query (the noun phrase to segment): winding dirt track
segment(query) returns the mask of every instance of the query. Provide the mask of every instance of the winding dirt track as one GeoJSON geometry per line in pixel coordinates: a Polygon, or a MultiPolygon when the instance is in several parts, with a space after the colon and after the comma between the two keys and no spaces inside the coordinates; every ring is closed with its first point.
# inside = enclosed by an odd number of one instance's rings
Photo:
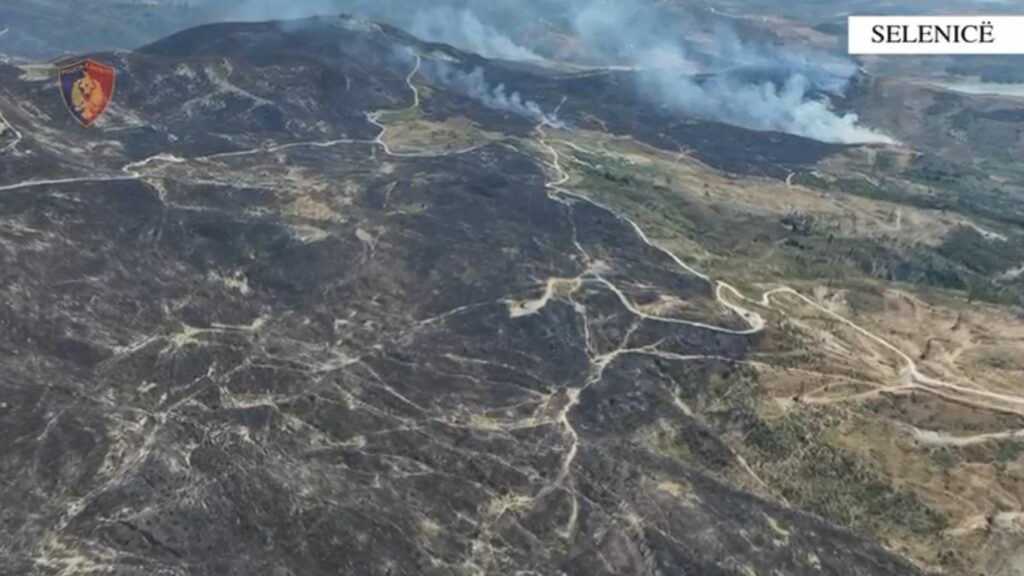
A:
{"type": "MultiPolygon", "coordinates": [[[[545,184],[551,200],[571,207],[576,201],[590,204],[625,222],[646,245],[662,253],[684,272],[711,284],[715,301],[744,321],[748,328],[740,329],[654,315],[642,311],[624,292],[592,266],[574,281],[596,283],[611,291],[636,319],[634,329],[643,321],[673,323],[725,334],[750,335],[761,332],[768,326],[765,317],[748,305],[786,315],[786,311],[772,306],[778,296],[788,296],[841,323],[898,357],[904,365],[898,376],[901,381],[895,385],[878,384],[870,394],[917,389],[989,410],[998,409],[980,399],[1016,405],[1014,412],[1024,414],[1024,397],[1002,394],[937,379],[923,374],[912,358],[890,342],[788,286],[775,287],[762,293],[759,299],[751,299],[727,282],[715,279],[688,264],[675,254],[652,240],[634,220],[587,196],[565,188],[571,177],[561,166],[561,155],[547,138],[545,127],[557,128],[559,124],[546,117],[536,126],[537,141],[551,157],[549,165],[556,177],[545,184]],[[977,403],[963,396],[979,398],[977,403]]],[[[660,350],[657,343],[641,347],[630,347],[631,330],[615,350],[598,354],[590,344],[589,331],[586,340],[592,368],[584,384],[547,395],[542,405],[558,400],[562,406],[549,422],[534,421],[531,425],[545,423],[560,426],[569,440],[556,477],[531,497],[505,505],[490,522],[495,522],[509,510],[536,503],[554,491],[562,491],[571,497],[571,508],[560,536],[570,539],[578,529],[579,497],[574,485],[573,466],[580,451],[580,437],[572,422],[571,415],[584,391],[601,380],[608,366],[621,357],[643,355],[681,362],[714,360],[731,361],[737,360],[708,355],[683,355],[660,350]]],[[[387,127],[379,120],[384,111],[366,113],[366,119],[380,130],[373,140],[344,139],[299,142],[189,158],[160,154],[123,166],[118,173],[101,176],[32,180],[0,186],[0,192],[34,187],[109,181],[146,180],[145,168],[156,163],[205,162],[303,147],[325,148],[347,144],[379,147],[386,155],[394,157],[445,157],[472,152],[483,145],[442,153],[414,152],[394,152],[386,141],[387,127]]],[[[924,433],[930,439],[959,445],[1020,436],[1021,430],[956,439],[935,432],[924,433]]],[[[732,452],[737,465],[767,494],[786,505],[786,500],[766,483],[739,453],[732,452]]],[[[413,81],[423,62],[417,55],[415,65],[404,80],[413,96],[412,109],[420,105],[420,94],[413,81]]],[[[14,149],[24,138],[23,134],[0,113],[0,120],[14,132],[15,140],[5,146],[2,152],[14,149]]],[[[482,304],[464,306],[435,318],[424,320],[421,324],[432,323],[482,304]]],[[[551,284],[549,279],[545,297],[532,304],[531,313],[543,308],[551,298],[551,284]]],[[[692,416],[692,410],[673,393],[674,405],[685,415],[692,416]]],[[[574,307],[584,318],[584,330],[588,331],[584,306],[574,302],[574,307]]],[[[583,247],[576,243],[585,261],[589,260],[583,247]]],[[[740,361],[761,364],[753,360],[740,361]]]]}
{"type": "MultiPolygon", "coordinates": [[[[386,126],[379,122],[379,117],[384,111],[366,113],[367,120],[381,131],[373,140],[345,138],[321,141],[305,141],[185,158],[178,157],[170,154],[160,153],[142,160],[126,164],[120,169],[120,173],[98,176],[29,180],[0,186],[0,192],[33,187],[95,182],[142,180],[146,175],[138,171],[151,164],[160,162],[167,163],[205,162],[223,159],[276,152],[301,147],[326,148],[348,144],[360,144],[380,147],[387,155],[395,157],[417,157],[436,158],[464,154],[482,147],[478,145],[465,149],[440,153],[418,152],[406,153],[394,152],[384,139],[387,132],[386,126]]],[[[406,83],[413,95],[414,102],[411,108],[419,107],[420,99],[418,90],[411,81],[420,68],[422,59],[417,55],[415,66],[406,78],[406,83]]],[[[0,118],[16,135],[15,141],[7,145],[1,152],[19,143],[24,137],[1,113],[0,118]]]]}
{"type": "Polygon", "coordinates": [[[2,122],[5,128],[8,129],[14,133],[14,140],[6,145],[0,151],[1,154],[10,150],[16,149],[17,145],[22,141],[23,137],[22,133],[10,123],[2,113],[0,113],[0,122],[2,122]]]}
{"type": "Polygon", "coordinates": [[[683,323],[721,332],[737,334],[753,334],[761,331],[767,326],[764,317],[759,313],[726,298],[725,293],[731,293],[736,299],[768,309],[779,311],[771,305],[777,295],[789,295],[848,327],[897,356],[905,366],[899,377],[908,379],[911,386],[927,391],[936,392],[947,390],[960,394],[1019,405],[1024,411],[1024,397],[993,392],[978,388],[945,381],[923,374],[912,358],[889,341],[831,310],[789,286],[782,286],[770,289],[762,294],[759,300],[750,299],[733,286],[723,281],[717,281],[684,262],[672,252],[652,241],[635,221],[603,204],[586,196],[561,187],[571,179],[561,166],[559,152],[545,137],[544,127],[551,125],[546,120],[536,127],[541,136],[540,143],[552,157],[550,165],[557,175],[557,179],[548,184],[554,193],[582,201],[597,207],[628,223],[644,243],[668,256],[684,271],[714,285],[715,299],[723,306],[741,317],[749,326],[748,330],[736,330],[650,316],[635,309],[617,289],[613,290],[632,312],[652,320],[683,323]]]}
{"type": "MultiPolygon", "coordinates": [[[[741,304],[745,303],[785,314],[771,305],[777,295],[788,295],[841,323],[899,357],[905,366],[899,376],[907,380],[904,386],[940,394],[948,392],[1016,405],[1024,414],[1024,397],[993,392],[975,387],[945,381],[923,374],[912,358],[889,341],[825,307],[787,285],[773,288],[763,293],[758,301],[749,298],[727,282],[716,280],[688,264],[671,251],[651,240],[634,220],[591,198],[563,187],[572,178],[561,166],[561,157],[557,149],[548,141],[545,128],[558,126],[557,122],[545,116],[535,128],[539,135],[538,143],[552,156],[549,165],[556,175],[555,180],[548,182],[549,197],[554,201],[569,205],[574,201],[585,202],[607,212],[630,226],[645,244],[667,256],[682,270],[713,285],[715,298],[719,304],[742,319],[749,328],[737,329],[678,319],[660,317],[643,312],[616,286],[595,270],[588,271],[589,279],[603,285],[613,292],[631,313],[645,320],[681,324],[727,334],[755,334],[764,330],[767,324],[763,315],[741,304]]],[[[220,159],[275,152],[300,147],[324,148],[347,144],[360,144],[380,147],[386,155],[397,157],[429,157],[438,158],[467,153],[482,147],[478,145],[466,149],[440,153],[415,152],[403,153],[393,151],[385,140],[388,128],[378,120],[384,111],[366,113],[367,120],[381,131],[373,140],[343,139],[298,142],[190,158],[182,158],[164,153],[124,165],[118,173],[100,176],[31,180],[0,186],[0,192],[40,186],[53,186],[78,183],[113,181],[143,180],[147,177],[141,170],[154,163],[207,162],[220,159]]],[[[412,109],[420,105],[420,93],[412,81],[422,66],[422,59],[417,54],[414,66],[404,80],[413,96],[412,109]]],[[[628,350],[624,347],[602,360],[600,372],[613,359],[626,352],[662,355],[666,353],[656,350],[628,350]]],[[[0,113],[0,120],[15,133],[15,140],[5,146],[4,151],[13,148],[25,138],[23,134],[0,113]]],[[[579,400],[577,395],[566,407],[566,411],[579,400]]],[[[689,360],[697,360],[703,357],[685,357],[689,360]]],[[[979,403],[979,407],[992,408],[979,403]]]]}

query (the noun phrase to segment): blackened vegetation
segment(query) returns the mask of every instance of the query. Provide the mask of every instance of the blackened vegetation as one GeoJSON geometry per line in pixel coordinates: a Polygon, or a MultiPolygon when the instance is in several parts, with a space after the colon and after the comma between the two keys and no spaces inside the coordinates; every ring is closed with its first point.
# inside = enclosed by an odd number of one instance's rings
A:
{"type": "Polygon", "coordinates": [[[566,91],[571,96],[566,106],[567,114],[575,113],[581,125],[593,129],[605,129],[616,134],[630,134],[644,142],[662,149],[685,151],[714,168],[729,172],[783,179],[797,167],[811,166],[826,157],[841,151],[846,146],[824,143],[798,136],[775,132],[750,130],[718,122],[703,120],[663,108],[650,105],[650,98],[643,94],[633,73],[607,73],[568,81],[566,91]]]}
{"type": "MultiPolygon", "coordinates": [[[[88,566],[107,574],[356,574],[363,575],[563,573],[572,575],[669,573],[914,574],[914,568],[863,537],[729,486],[721,473],[736,457],[708,423],[685,416],[674,398],[677,389],[699,396],[713,381],[700,371],[684,377],[686,363],[624,350],[652,346],[668,354],[713,356],[726,365],[747,355],[760,338],[637,318],[592,271],[635,298],[660,292],[713,309],[711,288],[638,239],[630,225],[591,205],[553,202],[537,160],[503,142],[449,157],[401,159],[363,142],[196,160],[208,152],[278,142],[374,136],[364,112],[410,104],[402,66],[385,66],[382,32],[339,19],[315,22],[307,31],[284,31],[268,24],[200,28],[117,58],[138,73],[123,83],[121,105],[148,124],[131,129],[72,133],[71,143],[106,145],[97,170],[159,150],[193,159],[164,165],[141,181],[87,181],[0,191],[0,482],[0,565],[21,574],[53,574],[88,566]],[[697,461],[686,465],[638,441],[646,427],[663,420],[682,431],[697,461]],[[581,280],[529,314],[513,317],[552,278],[581,280]]],[[[12,91],[41,109],[54,100],[42,88],[21,82],[12,91]]],[[[741,321],[723,310],[693,319],[739,329],[741,321]]],[[[8,103],[23,125],[43,121],[8,103]]],[[[32,155],[16,157],[22,169],[42,166],[32,155]]],[[[66,117],[53,113],[53,127],[63,130],[66,117]]]]}
{"type": "Polygon", "coordinates": [[[468,65],[482,67],[487,78],[495,84],[502,83],[510,90],[520,91],[549,112],[561,105],[558,118],[569,125],[620,135],[629,135],[653,146],[672,151],[684,151],[715,168],[729,172],[783,179],[796,168],[812,166],[824,158],[842,151],[847,146],[824,143],[806,138],[777,132],[752,130],[689,116],[682,112],[652,105],[650,97],[644,95],[636,72],[599,71],[570,75],[555,76],[548,71],[539,72],[527,66],[467,60],[468,65]]]}

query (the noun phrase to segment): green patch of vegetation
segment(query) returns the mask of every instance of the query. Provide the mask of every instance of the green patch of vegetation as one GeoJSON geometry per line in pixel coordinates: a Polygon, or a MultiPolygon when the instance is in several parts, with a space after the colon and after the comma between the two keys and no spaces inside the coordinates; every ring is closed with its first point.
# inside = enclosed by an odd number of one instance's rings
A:
{"type": "MultiPolygon", "coordinates": [[[[883,238],[847,238],[834,236],[827,229],[789,226],[791,233],[781,241],[781,249],[777,251],[783,275],[792,278],[827,278],[847,284],[858,275],[867,278],[963,292],[971,300],[1015,305],[1021,303],[1020,288],[995,282],[995,276],[1024,262],[1024,248],[1020,240],[1012,238],[1007,242],[987,239],[973,229],[963,228],[936,248],[920,244],[907,244],[891,242],[883,238]]],[[[842,179],[829,183],[811,175],[805,182],[828,187],[859,196],[889,201],[896,199],[902,203],[935,209],[942,205],[943,200],[900,192],[897,187],[879,187],[864,179],[842,179]]]]}
{"type": "Polygon", "coordinates": [[[878,153],[875,157],[872,169],[877,172],[886,173],[893,171],[896,166],[896,161],[893,154],[884,151],[878,153]]]}
{"type": "Polygon", "coordinates": [[[979,176],[976,170],[969,166],[961,164],[934,155],[926,154],[916,159],[904,173],[905,176],[917,182],[933,184],[955,184],[965,179],[979,176]]]}
{"type": "Polygon", "coordinates": [[[811,174],[802,173],[794,178],[794,182],[807,187],[828,191],[835,191],[880,201],[889,202],[926,209],[947,209],[953,206],[952,202],[939,196],[924,195],[913,192],[894,179],[884,179],[881,184],[877,184],[863,177],[849,177],[830,180],[811,174]]]}
{"type": "Polygon", "coordinates": [[[996,457],[997,462],[1005,464],[1016,461],[1024,450],[1024,443],[1014,440],[1006,441],[1000,443],[997,450],[996,457]]]}
{"type": "Polygon", "coordinates": [[[380,114],[378,120],[385,124],[390,123],[409,122],[419,120],[423,118],[423,113],[420,107],[415,106],[394,111],[387,111],[380,114]]]}
{"type": "Polygon", "coordinates": [[[978,363],[983,366],[999,370],[1017,370],[1024,371],[1024,359],[1012,351],[1005,350],[1003,351],[996,351],[982,355],[978,360],[978,363]]]}
{"type": "Polygon", "coordinates": [[[992,276],[1000,274],[1024,262],[1024,245],[1014,241],[1006,241],[986,238],[973,228],[962,227],[947,237],[937,249],[938,253],[953,261],[961,264],[967,268],[985,276],[992,276]]]}
{"type": "MultiPolygon", "coordinates": [[[[915,493],[902,487],[871,463],[845,445],[841,417],[813,408],[792,410],[780,418],[765,418],[759,411],[767,401],[756,372],[745,366],[706,366],[686,368],[687,372],[673,375],[678,383],[702,382],[692,386],[681,385],[682,397],[716,438],[742,438],[741,453],[765,482],[797,508],[809,511],[837,524],[865,534],[883,534],[903,540],[930,540],[947,528],[947,518],[939,511],[930,507],[915,493]]],[[[677,441],[674,450],[694,462],[714,470],[714,456],[721,453],[698,436],[688,444],[677,441]]]]}
{"type": "Polygon", "coordinates": [[[582,165],[583,181],[579,187],[598,200],[629,216],[638,222],[652,238],[694,238],[698,233],[690,218],[695,212],[683,197],[659,182],[659,174],[653,170],[631,166],[603,157],[584,157],[586,164],[582,165]]]}
{"type": "MultiPolygon", "coordinates": [[[[1024,204],[1020,200],[1019,194],[1014,194],[994,185],[989,178],[989,173],[968,165],[925,154],[901,174],[912,181],[931,187],[932,196],[920,207],[950,210],[966,215],[1015,226],[1024,226],[1024,204]]],[[[990,165],[986,169],[990,171],[1001,171],[1006,165],[990,165]]],[[[1019,165],[1011,168],[1019,170],[1019,165]]]]}
{"type": "Polygon", "coordinates": [[[823,190],[828,190],[830,186],[829,181],[817,174],[810,172],[798,172],[792,179],[793,183],[801,186],[823,190]]]}
{"type": "Polygon", "coordinates": [[[604,179],[617,184],[629,185],[634,183],[633,177],[626,173],[610,170],[606,170],[600,173],[604,179]]]}
{"type": "Polygon", "coordinates": [[[674,429],[661,426],[647,432],[642,438],[657,452],[675,459],[697,465],[706,470],[723,473],[734,466],[735,462],[730,449],[717,437],[715,433],[692,418],[686,418],[674,429]]]}
{"type": "Polygon", "coordinates": [[[692,455],[690,454],[685,445],[678,441],[676,432],[666,426],[655,425],[642,431],[640,435],[640,441],[646,444],[655,452],[672,459],[686,462],[691,460],[692,455]]]}
{"type": "Polygon", "coordinates": [[[710,380],[708,394],[714,394],[716,401],[706,405],[713,410],[705,413],[709,421],[714,422],[719,435],[732,434],[742,437],[747,448],[745,455],[765,481],[798,508],[809,510],[831,521],[863,533],[897,533],[914,538],[931,538],[947,527],[947,520],[941,513],[929,507],[915,494],[894,484],[889,478],[843,446],[837,420],[823,413],[806,410],[796,410],[781,418],[768,420],[762,417],[751,400],[761,395],[756,380],[738,371],[733,378],[710,380]]]}
{"type": "Polygon", "coordinates": [[[854,311],[856,316],[881,312],[884,308],[885,304],[883,289],[875,283],[865,282],[858,282],[849,288],[845,295],[848,306],[854,311]]]}
{"type": "Polygon", "coordinates": [[[947,447],[941,447],[930,450],[929,455],[931,459],[940,469],[948,472],[954,469],[959,462],[958,454],[953,450],[947,447]]]}
{"type": "MultiPolygon", "coordinates": [[[[891,202],[928,210],[954,211],[969,216],[1016,226],[1024,226],[1024,207],[1019,197],[992,185],[987,173],[971,166],[930,155],[921,156],[906,169],[896,174],[892,173],[893,158],[881,152],[876,158],[873,170],[889,174],[894,177],[884,177],[877,183],[862,177],[848,177],[829,179],[812,173],[802,172],[793,177],[793,182],[811,188],[827,191],[835,191],[881,201],[891,202]],[[897,177],[927,187],[926,194],[903,183],[897,177]]],[[[1020,166],[992,166],[991,171],[1021,170],[1020,166]]],[[[1019,176],[1024,177],[1024,170],[1019,176]]]]}
{"type": "Polygon", "coordinates": [[[834,428],[811,413],[796,412],[771,423],[753,415],[744,433],[750,447],[754,449],[763,478],[798,507],[809,510],[846,527],[865,533],[875,534],[895,531],[918,537],[932,537],[947,527],[947,521],[941,513],[929,507],[915,494],[896,485],[888,478],[841,445],[834,428]]]}
{"type": "MultiPolygon", "coordinates": [[[[1006,304],[1019,304],[1022,298],[1017,286],[996,282],[993,276],[1024,262],[1024,253],[985,254],[982,258],[974,257],[983,246],[964,242],[971,237],[963,233],[937,248],[923,244],[909,244],[885,237],[852,237],[842,235],[836,224],[805,213],[791,213],[779,219],[731,212],[717,205],[690,201],[691,196],[673,191],[670,178],[653,167],[632,164],[612,155],[572,152],[584,180],[578,188],[637,221],[650,237],[669,245],[688,246],[692,241],[706,247],[719,258],[701,265],[714,274],[740,281],[746,278],[821,281],[841,287],[857,285],[851,304],[865,311],[878,310],[882,303],[879,295],[866,293],[859,289],[878,281],[906,283],[935,289],[956,291],[970,299],[1006,304]]],[[[956,196],[925,195],[893,178],[882,177],[880,183],[862,176],[829,180],[813,172],[800,172],[793,179],[804,185],[880,200],[936,209],[956,205],[956,196]]],[[[961,177],[965,172],[958,168],[950,168],[949,177],[961,177]]],[[[879,160],[885,168],[895,160],[879,160]]]]}

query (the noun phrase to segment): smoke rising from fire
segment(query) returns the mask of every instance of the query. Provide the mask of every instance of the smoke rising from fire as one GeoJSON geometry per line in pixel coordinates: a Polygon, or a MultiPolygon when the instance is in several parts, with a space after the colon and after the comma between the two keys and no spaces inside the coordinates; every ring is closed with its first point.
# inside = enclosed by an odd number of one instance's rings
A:
{"type": "MultiPolygon", "coordinates": [[[[655,105],[686,115],[728,123],[757,130],[774,130],[835,143],[889,143],[892,139],[862,124],[856,114],[836,112],[829,98],[841,94],[858,71],[854,62],[826,53],[781,48],[766,40],[743,40],[732,21],[710,14],[666,8],[646,0],[441,0],[428,4],[414,0],[243,0],[223,8],[225,17],[244,19],[286,18],[341,12],[391,23],[429,41],[443,42],[491,58],[526,60],[554,57],[566,58],[542,38],[550,31],[565,33],[574,41],[571,58],[590,65],[629,66],[637,70],[638,89],[655,105]]],[[[504,88],[485,86],[482,74],[451,71],[446,78],[493,103],[504,103],[526,115],[523,98],[513,99],[504,88]]]]}

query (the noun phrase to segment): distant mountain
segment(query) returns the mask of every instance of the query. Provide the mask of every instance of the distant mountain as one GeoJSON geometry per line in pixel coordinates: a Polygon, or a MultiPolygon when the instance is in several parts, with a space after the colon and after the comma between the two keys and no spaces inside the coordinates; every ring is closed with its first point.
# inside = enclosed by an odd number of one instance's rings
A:
{"type": "Polygon", "coordinates": [[[178,0],[133,1],[129,0],[87,0],[72,2],[61,0],[20,0],[0,4],[0,30],[8,30],[0,39],[0,54],[14,59],[51,60],[65,55],[97,50],[131,49],[187,27],[204,21],[205,14],[191,3],[178,0]]]}

